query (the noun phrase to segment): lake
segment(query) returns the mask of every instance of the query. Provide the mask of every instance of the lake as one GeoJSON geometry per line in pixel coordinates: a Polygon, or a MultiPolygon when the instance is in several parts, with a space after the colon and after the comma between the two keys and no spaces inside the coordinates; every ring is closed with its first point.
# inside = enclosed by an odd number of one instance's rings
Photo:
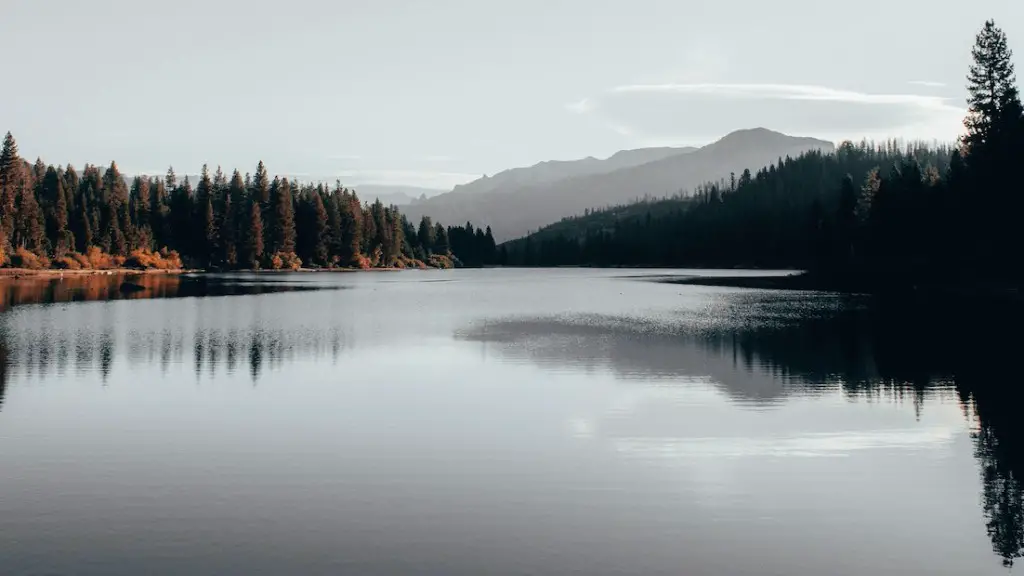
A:
{"type": "Polygon", "coordinates": [[[118,276],[0,282],[0,573],[7,575],[406,574],[444,575],[579,574],[751,575],[1004,574],[1024,548],[1024,508],[1019,416],[1020,344],[1015,312],[958,306],[919,306],[834,294],[676,285],[659,281],[665,275],[738,273],[634,270],[480,270],[142,277],[143,292],[122,292],[118,276]]]}

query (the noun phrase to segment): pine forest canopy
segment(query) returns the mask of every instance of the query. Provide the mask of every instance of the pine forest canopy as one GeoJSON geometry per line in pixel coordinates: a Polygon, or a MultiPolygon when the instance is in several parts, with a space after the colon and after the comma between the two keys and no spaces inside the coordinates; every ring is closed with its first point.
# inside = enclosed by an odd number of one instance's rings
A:
{"type": "Polygon", "coordinates": [[[430,234],[422,234],[393,206],[362,203],[354,192],[339,185],[304,184],[270,176],[261,161],[252,176],[235,170],[229,178],[219,167],[212,176],[205,165],[196,183],[187,177],[179,179],[171,168],[163,178],[135,177],[129,184],[113,161],[105,170],[86,164],[80,175],[73,166],[48,166],[38,159],[34,165],[20,159],[13,135],[7,133],[0,156],[0,262],[19,267],[113,267],[127,264],[136,267],[191,267],[209,269],[297,268],[304,263],[310,267],[448,267],[460,262],[456,255],[463,250],[470,263],[480,261],[496,250],[491,231],[474,230],[471,225],[446,227],[424,218],[419,225],[430,227],[430,234]]]}

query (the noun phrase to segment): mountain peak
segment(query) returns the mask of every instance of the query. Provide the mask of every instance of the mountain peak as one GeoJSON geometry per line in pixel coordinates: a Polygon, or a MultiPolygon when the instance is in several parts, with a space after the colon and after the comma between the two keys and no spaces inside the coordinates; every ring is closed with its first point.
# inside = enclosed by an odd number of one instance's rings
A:
{"type": "Polygon", "coordinates": [[[748,168],[753,172],[783,157],[796,157],[809,151],[834,151],[833,143],[812,138],[794,137],[760,127],[733,132],[713,143],[698,149],[674,148],[649,148],[621,151],[604,160],[587,159],[539,164],[529,168],[516,168],[498,173],[488,180],[480,180],[458,187],[458,194],[443,194],[414,205],[408,216],[414,220],[424,214],[441,221],[460,222],[469,220],[478,226],[492,226],[494,236],[499,240],[518,237],[565,217],[583,213],[588,209],[607,207],[634,201],[639,198],[661,198],[682,194],[708,182],[713,182],[748,168]]]}

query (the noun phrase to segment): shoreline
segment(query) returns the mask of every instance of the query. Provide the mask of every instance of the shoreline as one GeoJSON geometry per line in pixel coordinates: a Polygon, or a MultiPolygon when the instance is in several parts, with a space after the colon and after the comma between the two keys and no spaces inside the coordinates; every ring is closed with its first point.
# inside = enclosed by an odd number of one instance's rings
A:
{"type": "Polygon", "coordinates": [[[1014,304],[1024,303],[1024,295],[1019,288],[1008,286],[957,283],[937,284],[923,284],[911,286],[884,286],[874,289],[863,286],[853,286],[810,276],[805,273],[782,276],[738,276],[663,278],[655,281],[671,284],[756,289],[838,293],[848,295],[879,297],[896,301],[910,301],[914,300],[927,301],[935,299],[971,299],[985,301],[1001,301],[1014,304]]]}
{"type": "Polygon", "coordinates": [[[277,274],[288,273],[348,273],[371,272],[396,272],[412,270],[445,270],[441,268],[426,268],[410,267],[404,268],[392,267],[363,269],[357,268],[300,268],[296,270],[290,269],[241,269],[219,270],[195,269],[149,269],[127,268],[93,269],[56,269],[0,268],[0,281],[5,280],[31,277],[38,278],[50,278],[72,276],[156,275],[214,274],[229,273],[277,274]]]}
{"type": "Polygon", "coordinates": [[[0,268],[0,280],[7,279],[17,279],[25,277],[53,277],[78,276],[125,275],[177,275],[197,272],[196,270],[182,269],[135,269],[127,268],[105,269],[81,269],[77,270],[65,269],[38,269],[16,268],[0,268]]]}

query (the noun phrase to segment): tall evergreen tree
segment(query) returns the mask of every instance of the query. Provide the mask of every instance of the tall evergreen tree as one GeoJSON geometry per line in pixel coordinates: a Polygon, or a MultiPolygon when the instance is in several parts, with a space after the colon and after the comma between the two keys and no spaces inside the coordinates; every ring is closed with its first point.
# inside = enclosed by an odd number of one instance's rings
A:
{"type": "Polygon", "coordinates": [[[422,216],[419,225],[417,235],[420,247],[429,255],[429,252],[433,250],[435,242],[435,230],[431,218],[428,216],[422,216]]]}
{"type": "Polygon", "coordinates": [[[223,200],[221,220],[219,224],[220,237],[219,242],[222,252],[222,261],[229,267],[233,267],[238,264],[239,248],[238,244],[239,222],[244,222],[243,217],[249,215],[243,213],[242,209],[247,193],[244,181],[240,173],[235,169],[223,200]]]}
{"type": "Polygon", "coordinates": [[[40,196],[46,207],[44,211],[46,215],[46,236],[51,239],[52,256],[61,257],[74,248],[74,242],[69,227],[69,217],[64,186],[64,179],[53,166],[49,166],[43,178],[40,196]]]}
{"type": "Polygon", "coordinates": [[[261,204],[254,198],[249,198],[248,203],[249,207],[244,227],[245,232],[240,243],[240,263],[250,268],[258,268],[264,256],[264,246],[263,242],[264,230],[261,204]]]}
{"type": "Polygon", "coordinates": [[[0,153],[0,250],[5,254],[3,260],[9,252],[10,238],[13,231],[16,199],[20,190],[24,185],[23,163],[19,155],[17,144],[11,133],[7,131],[0,153]]]}
{"type": "Polygon", "coordinates": [[[199,248],[200,252],[198,255],[206,265],[216,262],[220,253],[218,242],[219,236],[212,196],[208,195],[205,202],[205,209],[203,210],[202,227],[203,235],[201,244],[199,248]]]}
{"type": "Polygon", "coordinates": [[[288,179],[284,178],[279,180],[275,178],[275,182],[271,187],[271,200],[274,207],[272,222],[271,239],[272,237],[271,253],[295,253],[295,235],[294,208],[291,187],[288,179]]]}
{"type": "Polygon", "coordinates": [[[1008,46],[1006,34],[989,19],[978,34],[972,52],[973,62],[968,73],[968,114],[965,120],[967,131],[964,140],[969,155],[985,152],[987,146],[1007,146],[1007,141],[1019,127],[1022,110],[1012,59],[1012,53],[1008,46]]]}
{"type": "Polygon", "coordinates": [[[343,195],[343,189],[338,181],[333,192],[327,196],[327,201],[325,205],[327,212],[328,221],[329,249],[332,264],[340,263],[343,252],[342,211],[341,203],[343,195]]]}
{"type": "Polygon", "coordinates": [[[312,262],[325,267],[329,262],[329,249],[330,233],[328,225],[328,213],[324,204],[321,193],[315,191],[312,195],[312,218],[310,224],[313,228],[312,236],[315,240],[312,253],[312,262]]]}
{"type": "Polygon", "coordinates": [[[449,254],[450,250],[449,238],[447,230],[441,223],[437,223],[435,227],[435,233],[434,235],[435,239],[433,247],[433,252],[437,254],[445,255],[449,254]]]}
{"type": "Polygon", "coordinates": [[[115,162],[112,162],[103,174],[100,216],[101,220],[99,228],[107,232],[107,237],[104,241],[105,248],[112,253],[118,255],[127,255],[128,242],[126,236],[131,234],[127,212],[128,208],[128,188],[115,162]]]}

